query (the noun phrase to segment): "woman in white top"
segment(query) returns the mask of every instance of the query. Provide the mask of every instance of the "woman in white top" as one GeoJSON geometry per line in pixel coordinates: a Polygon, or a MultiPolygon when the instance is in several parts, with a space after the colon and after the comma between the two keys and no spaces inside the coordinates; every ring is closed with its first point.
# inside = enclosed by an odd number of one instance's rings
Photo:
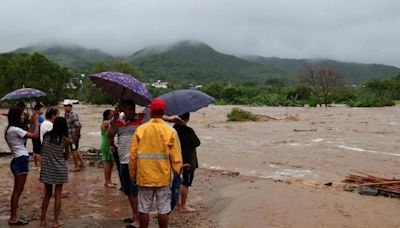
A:
{"type": "Polygon", "coordinates": [[[25,146],[26,139],[29,138],[37,139],[39,136],[39,127],[38,117],[34,114],[32,118],[31,122],[33,122],[35,127],[32,132],[28,132],[22,129],[25,116],[22,110],[17,108],[11,108],[8,113],[8,125],[5,132],[5,139],[11,151],[12,157],[13,158],[10,165],[11,170],[14,176],[14,186],[12,195],[11,200],[11,215],[8,221],[9,225],[23,225],[28,224],[28,221],[17,217],[17,211],[19,199],[23,190],[29,169],[29,155],[27,150],[25,146]]]}
{"type": "Polygon", "coordinates": [[[47,110],[45,114],[45,121],[41,124],[40,131],[40,139],[42,143],[44,134],[52,130],[54,121],[59,115],[59,110],[56,108],[52,108],[52,107],[48,109],[47,110]]]}

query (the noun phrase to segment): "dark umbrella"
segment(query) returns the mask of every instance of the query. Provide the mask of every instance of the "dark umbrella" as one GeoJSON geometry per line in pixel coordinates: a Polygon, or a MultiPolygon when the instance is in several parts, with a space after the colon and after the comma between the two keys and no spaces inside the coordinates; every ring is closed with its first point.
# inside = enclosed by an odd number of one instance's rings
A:
{"type": "Polygon", "coordinates": [[[8,100],[14,100],[26,98],[37,97],[47,96],[48,95],[44,92],[43,91],[31,88],[22,88],[13,91],[7,94],[3,97],[2,96],[1,101],[8,100]]]}
{"type": "Polygon", "coordinates": [[[48,95],[44,92],[40,90],[31,88],[22,88],[20,89],[15,90],[11,92],[10,92],[0,99],[0,101],[10,100],[27,99],[31,107],[31,108],[33,112],[33,107],[31,102],[29,98],[34,98],[39,97],[46,96],[48,95]]]}
{"type": "Polygon", "coordinates": [[[157,98],[163,99],[166,103],[167,108],[166,113],[168,115],[181,115],[190,112],[194,112],[200,109],[208,106],[209,104],[214,103],[215,99],[207,94],[197,90],[176,90],[163,95],[157,98]]]}
{"type": "Polygon", "coordinates": [[[94,74],[89,77],[97,87],[110,94],[119,98],[123,100],[130,99],[134,100],[136,104],[144,106],[148,105],[152,98],[150,94],[143,83],[142,83],[131,75],[118,72],[101,72],[103,73],[94,74]]]}

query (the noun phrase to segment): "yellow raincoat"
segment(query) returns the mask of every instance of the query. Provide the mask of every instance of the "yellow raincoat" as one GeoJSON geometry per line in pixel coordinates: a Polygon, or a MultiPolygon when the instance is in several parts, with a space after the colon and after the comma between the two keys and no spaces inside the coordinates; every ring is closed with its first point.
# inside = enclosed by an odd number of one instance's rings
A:
{"type": "Polygon", "coordinates": [[[180,172],[182,165],[181,149],[176,131],[165,123],[162,119],[157,118],[153,118],[148,122],[138,127],[135,132],[132,139],[129,159],[129,171],[133,182],[142,187],[160,187],[169,186],[171,182],[171,169],[176,174],[180,172]]]}

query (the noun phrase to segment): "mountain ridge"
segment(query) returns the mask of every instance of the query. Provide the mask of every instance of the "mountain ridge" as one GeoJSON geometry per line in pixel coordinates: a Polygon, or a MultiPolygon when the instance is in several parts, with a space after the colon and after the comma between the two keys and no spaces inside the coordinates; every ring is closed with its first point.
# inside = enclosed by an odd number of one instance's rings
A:
{"type": "Polygon", "coordinates": [[[103,61],[114,63],[123,60],[133,64],[142,72],[144,78],[151,80],[158,79],[178,82],[182,81],[187,82],[195,82],[204,83],[217,80],[228,81],[256,81],[265,80],[271,78],[280,78],[291,81],[296,81],[299,73],[311,65],[318,64],[332,67],[344,75],[346,83],[358,83],[373,78],[385,78],[395,76],[400,73],[400,69],[396,67],[383,64],[370,64],[341,61],[323,58],[313,59],[295,59],[289,58],[267,57],[256,55],[245,55],[237,56],[224,53],[217,51],[207,44],[199,41],[189,40],[184,40],[168,44],[149,46],[141,49],[126,58],[116,57],[98,49],[88,49],[75,44],[61,45],[35,45],[17,49],[12,52],[17,53],[29,53],[38,52],[44,55],[51,60],[56,62],[63,66],[68,67],[77,71],[89,71],[99,61],[103,61]]]}

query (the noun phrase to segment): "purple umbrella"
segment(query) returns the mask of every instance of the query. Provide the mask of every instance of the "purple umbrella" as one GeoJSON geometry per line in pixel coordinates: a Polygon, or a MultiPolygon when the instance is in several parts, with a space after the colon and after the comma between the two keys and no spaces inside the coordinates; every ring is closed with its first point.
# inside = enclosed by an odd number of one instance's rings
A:
{"type": "Polygon", "coordinates": [[[106,92],[123,100],[127,99],[131,99],[135,101],[135,103],[139,105],[146,106],[149,104],[152,97],[146,88],[145,85],[131,75],[118,72],[103,72],[92,75],[89,77],[97,87],[101,89],[106,92]]]}
{"type": "Polygon", "coordinates": [[[25,98],[38,97],[46,96],[48,95],[44,92],[43,91],[31,88],[22,88],[13,91],[7,94],[3,97],[2,96],[1,101],[8,100],[13,100],[25,98]]]}

